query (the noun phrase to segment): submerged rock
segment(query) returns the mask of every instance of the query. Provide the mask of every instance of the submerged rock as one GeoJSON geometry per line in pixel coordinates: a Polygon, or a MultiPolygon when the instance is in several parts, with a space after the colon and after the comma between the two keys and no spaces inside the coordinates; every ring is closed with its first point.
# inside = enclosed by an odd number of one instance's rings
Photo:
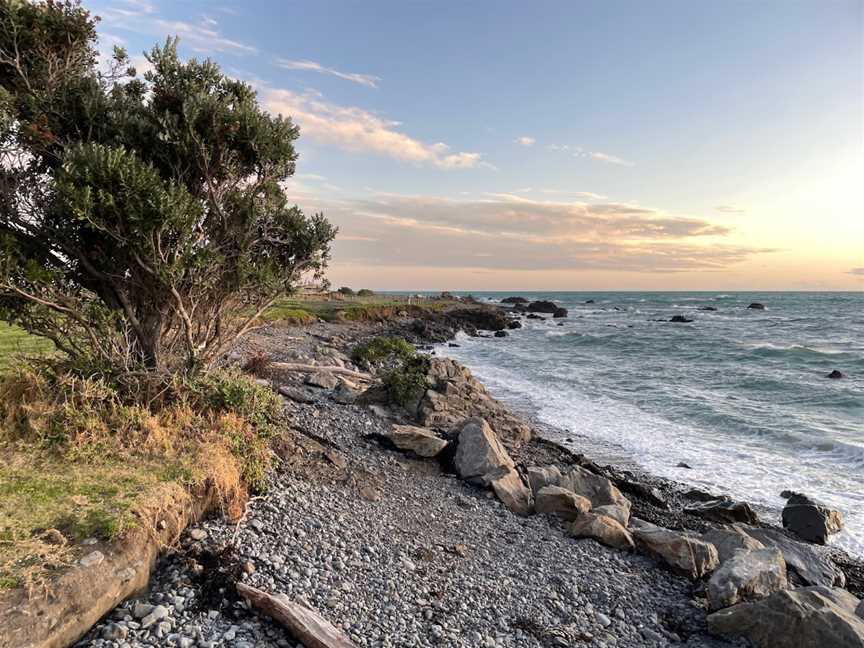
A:
{"type": "Polygon", "coordinates": [[[521,329],[523,326],[521,322],[517,320],[513,320],[507,323],[507,329],[513,330],[516,329],[521,329]]]}
{"type": "Polygon", "coordinates": [[[676,572],[692,579],[698,579],[716,569],[719,563],[718,552],[712,544],[696,538],[651,524],[634,518],[632,533],[637,543],[650,554],[661,559],[676,572]]]}
{"type": "Polygon", "coordinates": [[[501,338],[508,337],[509,333],[505,330],[499,330],[501,331],[497,331],[494,333],[494,337],[499,338],[501,338]]]}
{"type": "Polygon", "coordinates": [[[825,544],[829,535],[839,532],[843,527],[843,521],[841,513],[818,504],[807,496],[792,492],[782,512],[782,526],[805,540],[819,544],[825,544]]]}
{"type": "Polygon", "coordinates": [[[841,379],[845,377],[845,375],[840,371],[836,369],[835,369],[825,376],[830,379],[841,379]]]}
{"type": "Polygon", "coordinates": [[[749,601],[761,599],[788,586],[785,561],[780,551],[776,548],[739,551],[719,567],[710,578],[707,588],[709,608],[715,610],[731,606],[742,601],[749,601]]]}
{"type": "Polygon", "coordinates": [[[766,306],[764,304],[756,302],[753,302],[748,305],[747,309],[756,310],[766,310],[766,306]]]}
{"type": "Polygon", "coordinates": [[[635,546],[633,538],[628,530],[615,520],[606,516],[589,512],[581,515],[568,527],[568,534],[575,538],[592,538],[605,545],[613,548],[633,550],[635,546]]]}
{"type": "Polygon", "coordinates": [[[760,601],[751,603],[742,603],[714,613],[708,616],[708,629],[717,635],[746,637],[760,648],[857,648],[864,648],[864,622],[845,601],[842,591],[819,587],[779,591],[760,601]]]}
{"type": "Polygon", "coordinates": [[[564,318],[568,317],[568,310],[562,307],[561,308],[557,308],[553,313],[553,318],[564,318]]]}
{"type": "Polygon", "coordinates": [[[673,315],[669,320],[669,322],[674,323],[690,323],[694,322],[694,320],[685,316],[681,315],[673,315]]]}

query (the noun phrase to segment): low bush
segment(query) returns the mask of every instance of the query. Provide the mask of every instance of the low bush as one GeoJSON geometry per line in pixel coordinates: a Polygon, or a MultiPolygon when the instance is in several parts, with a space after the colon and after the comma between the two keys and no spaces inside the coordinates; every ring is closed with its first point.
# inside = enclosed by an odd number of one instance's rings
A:
{"type": "Polygon", "coordinates": [[[394,368],[384,374],[383,383],[387,390],[391,401],[396,403],[403,407],[408,407],[417,402],[427,388],[427,376],[429,368],[429,360],[426,356],[416,355],[406,358],[394,368]]]}
{"type": "Polygon", "coordinates": [[[375,366],[398,360],[403,360],[414,356],[416,352],[414,345],[402,338],[394,337],[377,337],[355,347],[352,351],[351,357],[354,362],[362,366],[375,366]]]}
{"type": "Polygon", "coordinates": [[[375,295],[374,291],[370,289],[364,289],[366,288],[358,290],[357,292],[357,296],[364,297],[370,297],[375,295]]]}
{"type": "Polygon", "coordinates": [[[349,287],[345,286],[339,288],[337,292],[342,295],[351,296],[355,295],[355,294],[354,290],[349,287]]]}

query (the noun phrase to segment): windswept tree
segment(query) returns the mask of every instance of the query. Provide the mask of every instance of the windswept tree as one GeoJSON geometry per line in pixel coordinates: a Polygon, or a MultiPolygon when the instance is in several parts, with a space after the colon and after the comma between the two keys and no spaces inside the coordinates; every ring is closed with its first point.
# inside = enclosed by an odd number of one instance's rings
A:
{"type": "Polygon", "coordinates": [[[297,156],[293,144],[300,132],[289,118],[263,112],[250,85],[228,77],[212,61],[180,60],[173,39],[147,55],[153,69],[141,77],[130,67],[125,52],[116,48],[111,65],[98,65],[95,19],[75,1],[0,0],[0,317],[51,340],[72,357],[110,367],[194,370],[212,363],[238,338],[256,326],[267,307],[305,276],[320,277],[336,230],[319,214],[309,217],[287,202],[281,184],[294,173],[297,156]]]}

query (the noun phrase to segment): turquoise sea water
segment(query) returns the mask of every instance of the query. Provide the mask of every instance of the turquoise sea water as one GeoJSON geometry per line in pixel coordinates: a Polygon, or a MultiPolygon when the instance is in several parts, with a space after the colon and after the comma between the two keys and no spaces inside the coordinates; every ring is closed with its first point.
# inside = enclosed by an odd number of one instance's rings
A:
{"type": "MultiPolygon", "coordinates": [[[[524,320],[526,327],[503,339],[462,338],[458,349],[445,346],[439,351],[466,363],[497,397],[530,409],[542,421],[602,443],[655,474],[747,499],[778,520],[784,488],[806,493],[843,512],[847,529],[833,541],[856,554],[864,556],[864,293],[516,293],[531,299],[552,299],[571,311],[567,320],[524,320]],[[692,325],[651,321],[675,315],[693,317],[692,325]],[[848,376],[838,381],[824,378],[834,368],[848,376]],[[766,311],[747,310],[750,302],[765,303],[766,311]],[[683,460],[692,470],[675,467],[683,460]],[[709,305],[717,311],[698,310],[709,305]]],[[[479,298],[497,302],[505,293],[473,293],[479,298]]]]}

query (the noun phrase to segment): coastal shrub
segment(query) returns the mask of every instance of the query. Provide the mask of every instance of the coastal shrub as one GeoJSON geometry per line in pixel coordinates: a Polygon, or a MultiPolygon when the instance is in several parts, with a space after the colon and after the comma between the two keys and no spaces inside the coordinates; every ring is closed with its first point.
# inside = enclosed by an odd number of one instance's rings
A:
{"type": "Polygon", "coordinates": [[[243,365],[243,371],[252,375],[260,377],[265,376],[271,364],[271,359],[268,353],[262,352],[257,352],[247,358],[243,365]]]}
{"type": "Polygon", "coordinates": [[[362,366],[371,366],[383,364],[394,361],[401,361],[413,357],[416,353],[415,346],[402,338],[396,337],[386,337],[380,336],[354,347],[351,354],[352,361],[362,366]]]}
{"type": "Polygon", "coordinates": [[[417,402],[427,388],[427,375],[429,370],[430,362],[428,358],[421,355],[416,354],[401,361],[396,367],[386,372],[383,378],[383,382],[391,401],[404,407],[408,407],[417,402]]]}
{"type": "Polygon", "coordinates": [[[75,1],[26,2],[5,0],[0,11],[0,132],[4,153],[0,176],[0,318],[51,341],[57,349],[89,366],[116,370],[195,371],[213,366],[226,349],[250,330],[275,299],[291,293],[302,279],[320,277],[329,259],[329,248],[337,230],[320,214],[308,216],[289,202],[281,186],[295,173],[297,128],[291,119],[262,110],[252,86],[222,73],[213,60],[180,60],[175,39],[148,52],[148,71],[138,76],[123,48],[115,48],[112,59],[100,62],[95,18],[75,1]]]}
{"type": "Polygon", "coordinates": [[[375,295],[374,291],[365,288],[358,291],[357,292],[357,296],[364,297],[370,297],[375,295]]]}
{"type": "Polygon", "coordinates": [[[355,295],[355,294],[354,290],[349,287],[345,286],[339,288],[337,292],[342,295],[351,296],[355,295]]]}

